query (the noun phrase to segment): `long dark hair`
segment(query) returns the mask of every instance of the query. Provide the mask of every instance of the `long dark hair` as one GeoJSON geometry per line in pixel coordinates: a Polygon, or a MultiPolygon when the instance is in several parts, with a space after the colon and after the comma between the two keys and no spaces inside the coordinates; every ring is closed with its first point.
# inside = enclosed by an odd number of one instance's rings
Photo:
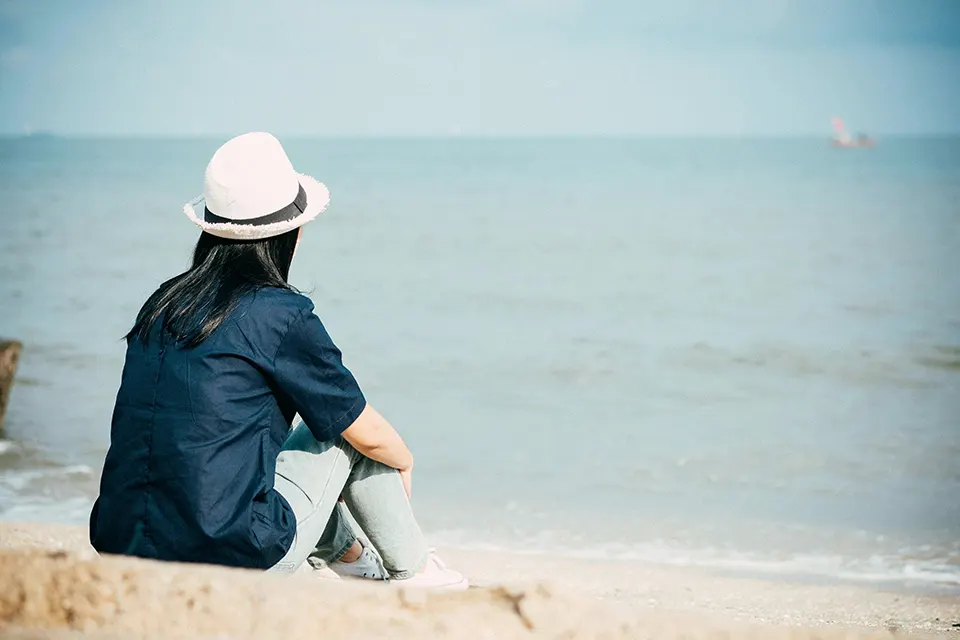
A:
{"type": "Polygon", "coordinates": [[[299,228],[280,235],[261,240],[243,241],[220,238],[203,232],[196,245],[191,269],[163,283],[148,299],[139,312],[134,326],[125,337],[128,342],[135,338],[146,344],[155,323],[162,319],[162,330],[181,346],[196,347],[212,334],[227,318],[245,294],[263,287],[291,288],[287,281],[290,267],[297,243],[299,228]]]}

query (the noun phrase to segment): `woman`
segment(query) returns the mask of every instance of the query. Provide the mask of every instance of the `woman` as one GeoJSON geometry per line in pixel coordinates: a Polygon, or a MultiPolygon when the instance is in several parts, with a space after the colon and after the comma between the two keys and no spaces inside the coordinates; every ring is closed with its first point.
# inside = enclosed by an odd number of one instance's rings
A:
{"type": "Polygon", "coordinates": [[[413,456],[393,427],[369,405],[309,302],[286,283],[302,225],[316,217],[330,201],[326,187],[312,178],[295,172],[279,142],[267,133],[249,133],[230,140],[215,153],[206,170],[204,194],[184,207],[186,215],[202,229],[190,270],[162,284],[145,303],[127,337],[127,355],[113,417],[110,445],[90,523],[91,542],[98,551],[174,561],[211,563],[292,573],[310,557],[320,558],[342,576],[389,580],[410,586],[463,589],[467,579],[444,566],[428,549],[409,505],[413,456]],[[356,525],[376,550],[358,542],[356,525]],[[298,413],[304,420],[291,431],[291,424],[298,413]]]}

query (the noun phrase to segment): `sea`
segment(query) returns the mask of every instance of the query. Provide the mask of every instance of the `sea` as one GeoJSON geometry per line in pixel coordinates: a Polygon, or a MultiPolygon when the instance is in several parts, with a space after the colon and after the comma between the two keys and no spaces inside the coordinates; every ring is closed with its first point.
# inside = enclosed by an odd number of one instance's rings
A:
{"type": "MultiPolygon", "coordinates": [[[[899,589],[960,593],[960,138],[885,138],[873,149],[834,149],[826,139],[670,139],[664,138],[452,139],[282,139],[295,166],[325,182],[333,195],[329,209],[306,228],[291,273],[291,283],[309,295],[368,398],[402,433],[417,458],[413,501],[424,530],[436,545],[618,561],[622,559],[788,579],[870,584],[899,589]]],[[[85,524],[97,490],[124,353],[123,337],[143,301],[160,282],[186,269],[198,231],[181,213],[182,204],[200,193],[205,163],[223,139],[80,139],[36,136],[0,140],[0,337],[22,340],[23,352],[0,440],[0,520],[85,524]]]]}

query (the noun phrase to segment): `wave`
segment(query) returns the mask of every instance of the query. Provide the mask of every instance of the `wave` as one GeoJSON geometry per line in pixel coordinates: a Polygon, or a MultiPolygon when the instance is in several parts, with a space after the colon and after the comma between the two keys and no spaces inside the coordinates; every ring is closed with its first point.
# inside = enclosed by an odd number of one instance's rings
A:
{"type": "Polygon", "coordinates": [[[885,585],[960,594],[960,555],[953,552],[934,558],[917,558],[907,550],[898,555],[873,555],[862,557],[850,557],[828,554],[766,554],[711,548],[680,548],[661,543],[615,544],[593,547],[543,546],[544,534],[511,545],[478,541],[462,531],[441,531],[430,537],[436,544],[460,549],[526,555],[545,555],[579,559],[636,561],[655,565],[698,568],[727,572],[742,575],[845,582],[885,585]]]}
{"type": "Polygon", "coordinates": [[[0,456],[10,453],[15,453],[19,452],[20,448],[18,444],[14,442],[6,440],[0,440],[0,456]]]}

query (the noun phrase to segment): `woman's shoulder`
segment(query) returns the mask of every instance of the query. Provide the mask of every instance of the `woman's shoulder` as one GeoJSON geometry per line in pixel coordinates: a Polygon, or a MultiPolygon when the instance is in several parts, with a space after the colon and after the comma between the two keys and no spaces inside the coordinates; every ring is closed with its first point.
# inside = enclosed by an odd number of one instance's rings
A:
{"type": "Polygon", "coordinates": [[[314,307],[313,303],[308,297],[293,290],[274,287],[264,287],[249,294],[238,307],[241,318],[259,323],[266,322],[280,326],[288,326],[295,320],[304,314],[312,311],[314,307]]]}
{"type": "Polygon", "coordinates": [[[276,287],[262,287],[251,293],[251,300],[254,304],[292,310],[299,312],[305,309],[313,310],[313,303],[309,297],[295,290],[291,289],[276,287]]]}

